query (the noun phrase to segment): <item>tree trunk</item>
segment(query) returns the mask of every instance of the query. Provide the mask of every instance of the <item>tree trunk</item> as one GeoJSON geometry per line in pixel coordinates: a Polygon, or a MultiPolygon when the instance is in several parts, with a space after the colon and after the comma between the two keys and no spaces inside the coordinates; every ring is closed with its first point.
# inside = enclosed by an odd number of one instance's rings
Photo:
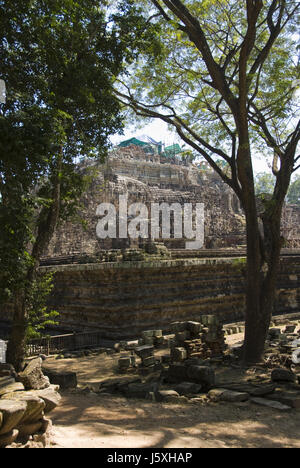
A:
{"type": "MultiPolygon", "coordinates": [[[[262,241],[263,253],[261,265],[254,261],[253,257],[248,253],[248,272],[246,292],[246,321],[245,328],[244,359],[247,364],[255,364],[262,360],[271,319],[274,311],[274,307],[276,296],[277,281],[280,264],[280,254],[282,243],[280,235],[280,222],[282,209],[282,205],[279,204],[271,215],[267,210],[262,217],[264,229],[264,237],[262,241]]],[[[254,240],[250,238],[250,242],[254,240]]]]}
{"type": "Polygon", "coordinates": [[[41,257],[49,244],[58,222],[61,200],[61,172],[63,156],[62,148],[57,160],[57,166],[54,177],[52,196],[52,203],[50,207],[43,207],[38,218],[37,227],[37,233],[36,240],[33,246],[31,256],[33,260],[33,265],[28,270],[24,282],[24,287],[14,302],[14,314],[11,334],[8,345],[7,356],[7,362],[13,365],[17,371],[22,370],[26,352],[27,318],[29,311],[27,310],[28,306],[28,292],[30,292],[32,285],[35,280],[41,257]]]}
{"type": "Polygon", "coordinates": [[[265,337],[261,329],[261,314],[260,301],[262,281],[261,274],[261,261],[260,238],[259,232],[252,223],[251,216],[249,216],[247,220],[247,266],[246,289],[246,305],[245,328],[244,359],[246,363],[254,363],[260,361],[264,347],[265,337]]]}
{"type": "Polygon", "coordinates": [[[20,293],[15,299],[14,305],[13,324],[11,333],[7,349],[6,361],[10,364],[12,364],[17,372],[19,372],[23,370],[25,355],[25,348],[27,328],[26,312],[24,308],[24,297],[20,293]]]}

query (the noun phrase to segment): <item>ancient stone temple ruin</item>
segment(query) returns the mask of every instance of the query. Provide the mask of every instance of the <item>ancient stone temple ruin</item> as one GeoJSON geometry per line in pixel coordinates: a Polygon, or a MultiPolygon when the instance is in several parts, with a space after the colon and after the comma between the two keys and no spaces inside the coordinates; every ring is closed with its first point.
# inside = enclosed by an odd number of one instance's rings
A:
{"type": "MultiPolygon", "coordinates": [[[[111,151],[107,161],[103,164],[97,164],[87,161],[81,164],[80,170],[85,171],[92,176],[92,183],[82,199],[82,205],[81,216],[84,221],[84,225],[69,222],[63,225],[57,230],[47,253],[47,257],[54,257],[83,254],[90,255],[95,255],[105,249],[120,249],[132,246],[139,247],[138,243],[128,239],[108,239],[98,240],[96,234],[97,219],[96,211],[99,204],[105,202],[113,203],[117,209],[120,195],[126,195],[130,204],[137,202],[142,203],[150,207],[151,202],[172,204],[173,203],[203,203],[205,212],[205,249],[211,249],[229,247],[236,247],[245,245],[245,221],[239,201],[231,189],[222,181],[218,175],[205,166],[190,163],[179,158],[163,156],[156,153],[147,152],[143,147],[131,144],[125,147],[120,146],[111,151]]],[[[286,247],[300,247],[300,209],[294,206],[286,206],[282,223],[283,234],[286,239],[286,247]]],[[[170,249],[184,249],[184,239],[163,239],[164,244],[170,249]]]]}
{"type": "MultiPolygon", "coordinates": [[[[217,175],[203,164],[198,165],[180,157],[175,146],[163,151],[132,140],[113,149],[105,163],[85,161],[79,165],[79,169],[89,175],[92,181],[81,201],[81,217],[85,223],[71,222],[59,225],[41,265],[41,272],[55,271],[55,288],[49,304],[60,313],[59,331],[99,331],[107,339],[121,339],[139,335],[144,330],[155,328],[167,330],[171,322],[193,320],[198,321],[201,315],[214,314],[224,323],[242,320],[244,311],[245,249],[245,219],[237,197],[217,175]],[[204,203],[204,247],[199,250],[185,250],[185,239],[171,238],[158,239],[154,242],[148,239],[97,238],[96,228],[99,218],[96,213],[100,203],[111,203],[118,208],[119,195],[126,195],[129,203],[141,202],[150,207],[151,203],[204,203]]],[[[277,314],[299,310],[300,298],[299,278],[300,274],[299,253],[300,241],[300,207],[286,205],[282,223],[282,233],[286,240],[279,277],[276,307],[277,314]]]]}

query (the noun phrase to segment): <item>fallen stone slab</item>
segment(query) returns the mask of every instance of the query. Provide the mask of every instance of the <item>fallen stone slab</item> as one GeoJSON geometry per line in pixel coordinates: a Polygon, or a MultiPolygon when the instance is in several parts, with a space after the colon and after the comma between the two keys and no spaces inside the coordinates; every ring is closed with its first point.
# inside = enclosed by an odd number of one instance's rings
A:
{"type": "Polygon", "coordinates": [[[207,395],[202,395],[200,396],[191,398],[189,401],[191,402],[189,403],[196,404],[202,404],[207,402],[208,400],[208,399],[207,395]]]}
{"type": "Polygon", "coordinates": [[[39,357],[29,362],[24,371],[18,374],[18,379],[24,386],[26,390],[37,389],[35,390],[42,389],[49,387],[50,383],[48,378],[43,374],[42,367],[42,359],[39,357]]]}
{"type": "Polygon", "coordinates": [[[142,359],[144,359],[153,355],[154,351],[154,346],[152,345],[143,345],[145,346],[140,346],[135,348],[134,350],[137,355],[142,359]]]}
{"type": "Polygon", "coordinates": [[[181,395],[196,394],[201,392],[202,386],[201,384],[197,384],[190,382],[182,382],[174,387],[174,390],[181,395]]]}
{"type": "Polygon", "coordinates": [[[19,435],[19,431],[16,429],[14,429],[9,432],[0,436],[0,448],[3,448],[14,443],[19,435]]]}
{"type": "Polygon", "coordinates": [[[249,394],[245,392],[239,392],[231,390],[219,388],[217,389],[213,389],[208,392],[208,394],[209,398],[213,401],[235,402],[244,402],[248,400],[249,398],[249,394]]]}
{"type": "Polygon", "coordinates": [[[215,389],[211,389],[208,393],[208,397],[213,401],[220,401],[221,397],[225,391],[225,389],[221,388],[217,388],[215,389]]]}
{"type": "Polygon", "coordinates": [[[1,398],[5,395],[12,392],[23,391],[25,390],[24,386],[21,382],[17,382],[13,381],[13,382],[9,384],[4,386],[4,384],[0,389],[0,398],[1,398]]]}
{"type": "Polygon", "coordinates": [[[57,406],[59,406],[61,400],[61,396],[58,392],[58,386],[56,385],[50,385],[50,387],[46,388],[47,389],[31,391],[32,393],[42,400],[43,400],[44,404],[45,404],[44,413],[47,414],[54,410],[57,406]]]}
{"type": "Polygon", "coordinates": [[[137,383],[129,384],[126,390],[125,391],[125,395],[130,398],[146,398],[147,395],[152,392],[156,392],[158,389],[159,384],[156,382],[152,383],[137,383]]]}
{"type": "Polygon", "coordinates": [[[38,421],[29,423],[25,423],[18,426],[19,436],[20,437],[25,437],[36,434],[37,433],[41,430],[43,424],[42,420],[40,420],[38,421]]]}
{"type": "Polygon", "coordinates": [[[156,401],[161,402],[173,402],[175,398],[177,401],[180,396],[179,393],[173,390],[157,390],[159,391],[155,392],[155,397],[156,401]]]}
{"type": "Polygon", "coordinates": [[[2,413],[2,425],[0,428],[0,435],[2,435],[11,432],[15,428],[16,428],[18,424],[22,419],[25,413],[27,406],[26,402],[4,399],[0,399],[0,413],[2,413]]]}
{"type": "Polygon", "coordinates": [[[283,404],[277,401],[264,398],[253,397],[249,399],[252,402],[259,405],[264,406],[281,411],[290,411],[291,409],[291,407],[283,404]]]}
{"type": "Polygon", "coordinates": [[[43,370],[44,374],[49,378],[51,384],[59,385],[60,389],[65,389],[76,388],[77,386],[77,376],[75,372],[54,371],[54,370],[45,367],[43,370]]]}
{"type": "Polygon", "coordinates": [[[137,377],[119,377],[121,378],[116,378],[108,379],[99,383],[99,390],[105,392],[121,391],[126,388],[129,384],[136,383],[142,383],[141,378],[137,377]]]}
{"type": "Polygon", "coordinates": [[[299,409],[300,407],[300,393],[289,391],[283,391],[285,392],[279,391],[275,391],[272,395],[272,399],[279,402],[292,408],[299,409]]]}
{"type": "Polygon", "coordinates": [[[271,394],[275,391],[276,387],[276,383],[265,383],[259,384],[245,383],[234,383],[228,384],[227,382],[226,384],[222,384],[221,386],[229,390],[235,391],[238,392],[243,392],[247,393],[252,396],[262,396],[271,394]]]}
{"type": "Polygon", "coordinates": [[[137,384],[142,383],[141,378],[137,377],[138,378],[134,377],[135,378],[126,378],[128,379],[120,382],[116,385],[116,389],[117,391],[122,393],[126,392],[126,390],[129,384],[133,384],[135,383],[137,384]]]}
{"type": "Polygon", "coordinates": [[[274,369],[271,374],[271,380],[275,382],[295,382],[296,378],[296,375],[291,371],[285,368],[276,368],[278,369],[274,369]]]}
{"type": "Polygon", "coordinates": [[[14,400],[26,403],[26,409],[24,414],[19,424],[25,424],[37,421],[41,419],[44,414],[45,404],[43,400],[35,394],[31,393],[32,391],[26,392],[18,392],[12,393],[5,395],[2,399],[14,400]]]}

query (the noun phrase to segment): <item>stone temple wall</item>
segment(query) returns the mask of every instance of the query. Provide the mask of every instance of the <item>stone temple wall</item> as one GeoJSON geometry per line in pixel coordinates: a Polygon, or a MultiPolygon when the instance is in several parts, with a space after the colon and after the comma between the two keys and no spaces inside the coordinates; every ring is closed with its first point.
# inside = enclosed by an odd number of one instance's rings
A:
{"type": "MultiPolygon", "coordinates": [[[[151,202],[182,203],[204,203],[205,211],[205,248],[215,248],[234,247],[245,244],[245,220],[238,199],[228,186],[222,182],[218,175],[211,171],[199,169],[192,165],[162,163],[157,155],[146,155],[140,148],[134,147],[119,149],[110,153],[108,161],[102,165],[94,165],[82,164],[81,170],[93,171],[92,183],[82,198],[80,215],[84,222],[84,226],[77,221],[65,223],[58,228],[52,240],[46,256],[53,257],[83,254],[94,255],[104,249],[117,249],[125,247],[137,247],[137,241],[113,239],[98,240],[96,236],[96,228],[98,220],[96,213],[97,206],[103,202],[109,202],[118,207],[119,195],[128,195],[128,205],[137,202],[145,203],[150,210],[151,202]]],[[[283,218],[283,234],[288,240],[288,247],[300,247],[300,207],[287,206],[283,218]]],[[[168,248],[175,249],[183,249],[185,240],[170,239],[164,241],[168,248]]]]}
{"type": "MultiPolygon", "coordinates": [[[[147,262],[127,262],[79,265],[69,265],[41,268],[42,271],[56,270],[55,287],[49,305],[60,313],[60,329],[67,331],[102,331],[103,338],[116,339],[138,336],[142,330],[157,328],[167,331],[170,323],[174,321],[197,320],[204,314],[215,314],[225,323],[244,320],[244,275],[245,259],[224,259],[184,259],[147,262]]],[[[281,314],[300,311],[300,257],[295,257],[282,258],[277,292],[276,313],[281,314]]]]}

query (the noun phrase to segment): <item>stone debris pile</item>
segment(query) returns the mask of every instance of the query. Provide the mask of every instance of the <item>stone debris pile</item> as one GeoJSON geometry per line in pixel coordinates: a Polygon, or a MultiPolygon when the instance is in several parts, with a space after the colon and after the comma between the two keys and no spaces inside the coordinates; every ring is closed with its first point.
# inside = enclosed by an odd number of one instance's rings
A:
{"type": "Polygon", "coordinates": [[[142,332],[140,340],[122,341],[118,344],[119,348],[131,352],[131,355],[125,354],[121,355],[119,362],[119,371],[122,373],[138,368],[141,374],[147,375],[156,370],[161,369],[161,365],[171,362],[183,362],[187,359],[196,358],[203,359],[207,359],[215,357],[222,357],[224,352],[227,348],[224,337],[225,333],[222,325],[216,316],[212,315],[202,315],[199,321],[174,322],[170,324],[170,335],[163,335],[162,330],[147,330],[142,332]],[[161,348],[170,348],[170,354],[163,356],[159,359],[154,356],[154,351],[161,348]],[[137,365],[136,356],[141,359],[141,363],[137,365]]]}
{"type": "Polygon", "coordinates": [[[171,329],[175,334],[175,342],[171,349],[171,356],[173,361],[178,362],[186,360],[184,359],[197,358],[206,359],[218,356],[222,356],[227,347],[224,336],[225,335],[222,324],[221,324],[216,316],[212,315],[202,315],[199,322],[188,321],[186,322],[173,322],[171,325],[171,329]]]}
{"type": "Polygon", "coordinates": [[[124,355],[119,358],[118,362],[118,366],[119,372],[124,373],[128,372],[131,370],[137,370],[138,373],[142,375],[148,375],[157,370],[161,370],[161,359],[154,355],[155,348],[153,344],[148,344],[140,346],[136,346],[131,352],[131,355],[124,355]]]}
{"type": "Polygon", "coordinates": [[[5,447],[19,441],[25,443],[31,440],[44,446],[49,445],[49,440],[51,425],[51,420],[46,417],[59,403],[61,398],[58,392],[59,386],[51,384],[48,378],[43,375],[42,368],[42,359],[38,357],[29,362],[23,372],[17,374],[12,366],[8,364],[0,364],[0,448],[5,447]]]}
{"type": "Polygon", "coordinates": [[[297,328],[297,323],[288,323],[284,329],[277,327],[270,328],[269,331],[266,349],[265,358],[266,365],[272,368],[276,365],[288,367],[290,366],[299,367],[299,373],[300,371],[300,329],[297,328]]]}
{"type": "MultiPolygon", "coordinates": [[[[129,366],[141,375],[128,380],[101,383],[99,393],[112,391],[121,393],[127,397],[148,399],[159,402],[214,404],[219,402],[262,405],[280,411],[287,411],[300,408],[300,334],[297,323],[287,323],[284,329],[272,325],[266,345],[265,362],[260,365],[258,370],[249,368],[249,378],[244,377],[237,381],[219,380],[217,370],[219,366],[226,367],[240,368],[238,361],[241,349],[240,343],[229,348],[225,342],[224,329],[214,315],[201,316],[200,321],[174,322],[170,325],[171,335],[163,336],[161,330],[148,330],[143,332],[141,339],[122,343],[123,349],[132,354],[120,357],[120,362],[124,363],[125,372],[129,371],[129,366]],[[164,348],[169,348],[165,354],[160,351],[164,348]]],[[[241,367],[241,376],[247,370],[241,367]]],[[[238,325],[234,333],[241,332],[238,325]]]]}
{"type": "Polygon", "coordinates": [[[121,356],[118,362],[118,366],[121,373],[130,371],[137,369],[140,374],[144,375],[148,375],[153,371],[161,369],[161,359],[154,356],[155,349],[161,349],[159,348],[169,347],[170,337],[164,336],[162,330],[147,330],[142,332],[141,338],[137,340],[127,341],[122,341],[118,344],[118,348],[129,351],[131,354],[126,353],[121,356]],[[136,362],[138,357],[141,362],[136,362]]]}

